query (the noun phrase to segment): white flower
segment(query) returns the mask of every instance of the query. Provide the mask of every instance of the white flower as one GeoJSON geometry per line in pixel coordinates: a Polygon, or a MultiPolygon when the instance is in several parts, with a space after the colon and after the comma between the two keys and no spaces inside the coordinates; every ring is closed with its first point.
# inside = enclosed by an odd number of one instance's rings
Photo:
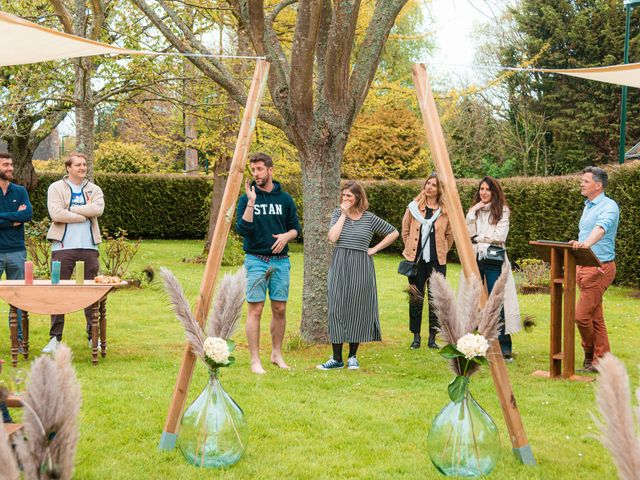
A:
{"type": "Polygon", "coordinates": [[[465,358],[470,359],[476,357],[485,357],[489,347],[489,343],[484,336],[477,334],[469,333],[459,339],[456,345],[456,349],[463,354],[464,354],[465,358]]]}
{"type": "Polygon", "coordinates": [[[205,355],[214,362],[221,365],[225,365],[229,363],[229,357],[230,353],[228,345],[224,339],[217,337],[207,337],[204,342],[203,346],[205,355]]]}

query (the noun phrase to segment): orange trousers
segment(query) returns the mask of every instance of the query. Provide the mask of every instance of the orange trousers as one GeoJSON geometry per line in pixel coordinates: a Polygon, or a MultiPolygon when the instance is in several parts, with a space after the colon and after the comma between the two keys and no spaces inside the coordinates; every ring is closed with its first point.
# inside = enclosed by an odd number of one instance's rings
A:
{"type": "Polygon", "coordinates": [[[576,322],[581,336],[583,349],[587,353],[593,352],[594,363],[606,353],[610,351],[610,347],[604,317],[602,303],[604,293],[616,276],[616,266],[614,261],[608,263],[604,263],[602,267],[593,267],[577,266],[577,283],[580,290],[580,296],[576,306],[576,322]]]}

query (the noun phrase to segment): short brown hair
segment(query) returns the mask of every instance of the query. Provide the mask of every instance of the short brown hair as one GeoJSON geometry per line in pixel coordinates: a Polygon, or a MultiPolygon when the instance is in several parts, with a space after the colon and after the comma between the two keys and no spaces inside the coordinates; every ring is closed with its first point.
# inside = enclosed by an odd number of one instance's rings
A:
{"type": "Polygon", "coordinates": [[[263,162],[265,166],[265,167],[269,168],[273,167],[273,161],[271,157],[265,153],[261,152],[259,152],[254,154],[250,156],[249,162],[252,163],[263,162]]]}
{"type": "Polygon", "coordinates": [[[0,152],[0,159],[12,159],[12,158],[11,154],[3,152],[0,152]]]}
{"type": "Polygon", "coordinates": [[[354,209],[360,212],[363,212],[368,209],[369,205],[366,193],[364,189],[361,184],[354,180],[348,180],[342,187],[340,191],[339,204],[342,202],[341,195],[345,190],[348,190],[355,196],[356,200],[353,206],[354,209]]]}
{"type": "Polygon", "coordinates": [[[72,158],[81,158],[87,161],[87,155],[81,152],[77,152],[73,151],[75,152],[71,152],[65,160],[64,163],[65,167],[70,167],[72,163],[72,158]]]}

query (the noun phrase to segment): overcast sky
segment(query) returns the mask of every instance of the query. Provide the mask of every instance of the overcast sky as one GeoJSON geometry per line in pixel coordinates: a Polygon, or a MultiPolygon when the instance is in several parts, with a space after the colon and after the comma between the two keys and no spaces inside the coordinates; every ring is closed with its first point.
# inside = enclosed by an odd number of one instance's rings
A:
{"type": "Polygon", "coordinates": [[[431,64],[437,74],[472,79],[477,76],[473,70],[463,67],[473,65],[477,40],[472,37],[474,29],[498,16],[504,7],[505,0],[430,0],[425,0],[425,9],[427,13],[426,27],[435,33],[438,47],[433,56],[426,60],[431,64]]]}

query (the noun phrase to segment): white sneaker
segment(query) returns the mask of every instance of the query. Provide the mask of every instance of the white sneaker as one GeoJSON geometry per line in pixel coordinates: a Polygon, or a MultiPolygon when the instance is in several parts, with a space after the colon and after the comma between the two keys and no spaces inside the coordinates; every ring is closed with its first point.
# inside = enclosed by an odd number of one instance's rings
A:
{"type": "Polygon", "coordinates": [[[349,356],[347,363],[347,368],[350,370],[355,370],[360,368],[359,363],[356,357],[354,356],[350,357],[349,356]]]}
{"type": "Polygon", "coordinates": [[[52,337],[47,345],[42,349],[42,353],[52,354],[56,352],[61,342],[59,341],[58,341],[56,337],[52,337]]]}

